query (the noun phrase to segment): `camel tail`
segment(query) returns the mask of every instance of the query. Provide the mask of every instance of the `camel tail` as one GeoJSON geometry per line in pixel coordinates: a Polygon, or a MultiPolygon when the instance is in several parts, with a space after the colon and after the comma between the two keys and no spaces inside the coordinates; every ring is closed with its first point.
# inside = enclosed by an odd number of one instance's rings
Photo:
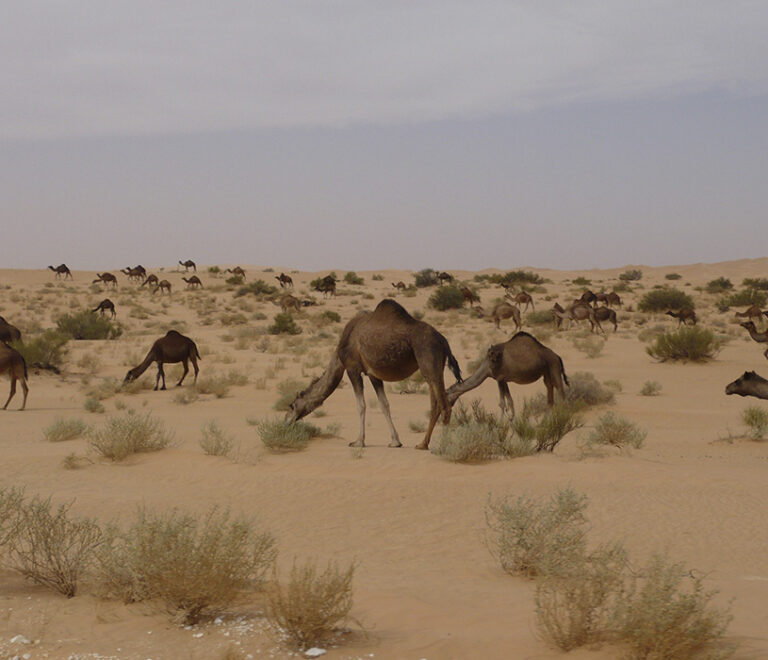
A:
{"type": "Polygon", "coordinates": [[[452,353],[446,339],[447,357],[447,362],[450,369],[456,378],[458,383],[464,382],[463,381],[460,367],[456,358],[452,353]]]}
{"type": "Polygon", "coordinates": [[[559,355],[558,358],[560,365],[562,375],[566,386],[570,387],[570,383],[569,382],[564,368],[564,364],[562,359],[559,355]]]}
{"type": "Polygon", "coordinates": [[[200,354],[196,345],[196,344],[194,345],[196,357],[201,360],[202,358],[200,354]]]}

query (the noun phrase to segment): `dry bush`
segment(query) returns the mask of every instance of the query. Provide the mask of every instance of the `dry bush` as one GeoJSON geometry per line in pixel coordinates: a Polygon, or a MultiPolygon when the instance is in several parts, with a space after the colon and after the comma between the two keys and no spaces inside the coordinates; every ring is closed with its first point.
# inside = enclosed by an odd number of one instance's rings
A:
{"type": "Polygon", "coordinates": [[[747,427],[750,438],[756,441],[762,440],[768,431],[768,411],[756,406],[749,406],[742,412],[742,420],[747,427]]]}
{"type": "Polygon", "coordinates": [[[68,419],[58,418],[43,430],[44,439],[50,442],[58,442],[76,439],[83,436],[88,431],[89,427],[86,423],[79,419],[68,419]]]}
{"type": "Polygon", "coordinates": [[[73,315],[65,314],[57,319],[57,330],[62,334],[76,340],[114,339],[120,336],[124,330],[120,324],[86,310],[73,315]]]}
{"type": "Polygon", "coordinates": [[[693,299],[685,293],[677,289],[670,287],[662,287],[664,288],[655,289],[645,294],[638,303],[638,310],[642,312],[665,312],[669,310],[674,310],[686,307],[693,308],[694,304],[693,299]]]}
{"type": "Polygon", "coordinates": [[[573,343],[575,348],[589,357],[593,359],[599,357],[607,341],[605,339],[592,335],[584,338],[574,338],[573,343]]]}
{"type": "Polygon", "coordinates": [[[647,434],[631,421],[618,415],[611,411],[599,418],[595,424],[595,428],[588,437],[587,442],[592,445],[609,445],[620,448],[628,446],[638,449],[643,445],[647,434]]]}
{"type": "Polygon", "coordinates": [[[272,335],[283,334],[295,335],[299,334],[303,331],[295,322],[291,314],[287,312],[275,314],[273,324],[269,326],[267,331],[272,335]]]}
{"type": "Polygon", "coordinates": [[[110,529],[100,553],[100,581],[106,595],[120,598],[126,603],[154,599],[160,599],[167,609],[191,624],[219,612],[247,589],[259,588],[276,555],[274,538],[268,533],[255,531],[253,522],[245,519],[231,520],[229,512],[213,508],[201,519],[176,511],[166,514],[156,514],[140,509],[136,521],[125,531],[110,529]]]}
{"type": "Polygon", "coordinates": [[[300,420],[292,423],[279,419],[256,421],[257,431],[261,440],[267,449],[277,452],[300,451],[306,447],[310,439],[320,434],[320,428],[300,420]]]}
{"type": "MultiPolygon", "coordinates": [[[[472,402],[472,414],[466,414],[466,408],[460,404],[455,407],[452,421],[449,426],[444,427],[438,441],[432,445],[432,453],[453,462],[472,463],[481,462],[506,457],[508,453],[508,445],[512,438],[512,430],[507,420],[497,418],[486,412],[478,400],[472,402]]],[[[533,446],[530,442],[528,454],[534,452],[533,446]]]]}
{"type": "Polygon", "coordinates": [[[98,454],[113,461],[120,461],[135,453],[140,453],[157,451],[167,447],[171,443],[172,437],[164,428],[162,421],[152,418],[150,414],[140,415],[129,413],[121,417],[114,417],[108,419],[103,429],[89,432],[89,446],[98,454]]]}
{"type": "Polygon", "coordinates": [[[216,396],[216,398],[223,398],[227,396],[229,392],[229,384],[225,376],[220,376],[213,374],[211,374],[198,379],[195,388],[200,394],[212,394],[216,396]]]}
{"type": "Polygon", "coordinates": [[[220,428],[215,420],[211,420],[203,426],[201,430],[202,434],[200,441],[200,445],[203,451],[206,455],[217,456],[228,456],[232,449],[234,444],[233,439],[225,434],[223,430],[220,428]]]}
{"type": "Polygon", "coordinates": [[[173,402],[181,405],[185,405],[193,403],[199,399],[199,393],[197,389],[193,387],[194,388],[179,388],[172,397],[173,402]]]}
{"type": "Polygon", "coordinates": [[[105,413],[105,408],[101,402],[97,399],[92,397],[88,397],[84,403],[84,409],[89,412],[94,413],[105,413]]]}
{"type": "Polygon", "coordinates": [[[464,302],[464,297],[460,289],[454,285],[449,285],[438,288],[431,296],[428,301],[428,306],[439,311],[444,311],[450,309],[462,309],[464,302]]]}
{"type": "Polygon", "coordinates": [[[355,569],[354,562],[346,569],[340,569],[337,563],[330,563],[321,573],[314,562],[309,561],[302,566],[297,566],[295,559],[286,585],[281,585],[275,568],[274,579],[268,590],[267,616],[269,621],[278,628],[292,647],[301,651],[324,642],[336,631],[338,626],[348,620],[353,603],[353,578],[355,569]]]}
{"type": "Polygon", "coordinates": [[[646,381],[642,387],[640,391],[640,395],[645,396],[658,396],[662,389],[662,384],[656,381],[646,381]]]}
{"type": "Polygon", "coordinates": [[[709,329],[695,326],[691,327],[682,327],[674,331],[661,334],[655,337],[654,341],[646,348],[646,352],[652,357],[662,362],[668,361],[705,362],[714,359],[722,346],[723,342],[709,329]]]}
{"type": "Polygon", "coordinates": [[[570,385],[566,390],[566,398],[569,403],[579,403],[590,406],[609,404],[613,403],[615,399],[614,393],[598,381],[594,374],[587,372],[577,372],[569,376],[570,385]]]}
{"type": "Polygon", "coordinates": [[[584,425],[578,413],[582,409],[581,405],[567,402],[556,403],[551,409],[548,405],[542,406],[537,403],[526,402],[521,413],[515,416],[511,423],[512,428],[516,436],[526,444],[532,443],[534,452],[548,451],[552,452],[567,433],[584,425]]]}
{"type": "Polygon", "coordinates": [[[0,489],[0,551],[17,535],[20,517],[20,512],[24,502],[24,492],[22,488],[6,487],[0,489]]]}

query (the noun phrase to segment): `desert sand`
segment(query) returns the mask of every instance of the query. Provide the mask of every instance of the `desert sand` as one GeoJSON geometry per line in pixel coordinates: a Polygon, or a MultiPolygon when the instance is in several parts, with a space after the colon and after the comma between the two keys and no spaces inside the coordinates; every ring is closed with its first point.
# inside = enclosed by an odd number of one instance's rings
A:
{"type": "MultiPolygon", "coordinates": [[[[50,270],[0,270],[0,314],[30,337],[35,329],[52,327],[60,314],[95,307],[104,296],[113,299],[124,334],[114,341],[72,341],[62,375],[31,369],[28,408],[19,413],[20,393],[0,416],[1,486],[24,486],[27,493],[72,503],[72,512],[103,521],[130,520],[139,506],[203,513],[215,503],[255,518],[277,538],[280,568],[290,567],[294,558],[357,562],[353,615],[366,627],[363,635],[355,623],[327,658],[443,659],[448,658],[559,658],[564,653],[544,643],[534,621],[533,582],[505,574],[485,545],[485,508],[490,495],[547,495],[566,485],[588,496],[592,542],[620,539],[638,562],[660,549],[705,576],[708,587],[720,590],[716,602],[733,608],[728,639],[739,643],[736,658],[768,658],[768,443],[743,438],[742,410],[761,401],[725,395],[724,386],[749,369],[768,376],[763,347],[750,340],[731,311],[718,313],[714,297],[700,288],[721,275],[739,285],[743,278],[768,275],[768,258],[721,263],[576,271],[530,269],[551,281],[534,297],[537,311],[568,301],[581,290],[569,281],[580,276],[591,280],[592,290],[611,290],[625,269],[640,268],[644,276],[624,298],[615,335],[606,323],[607,342],[598,357],[590,358],[572,343],[579,330],[553,332],[550,326],[524,326],[562,356],[567,374],[586,372],[622,384],[615,403],[586,411],[584,427],[566,436],[554,453],[475,465],[453,464],[429,452],[413,451],[422,435],[409,430],[409,421],[425,422],[430,400],[426,393],[400,394],[387,385],[393,417],[405,447],[390,449],[386,422],[368,382],[367,449],[356,453],[347,446],[356,437],[358,420],[352,389],[346,381],[308,421],[338,432],[315,439],[302,453],[270,454],[246,420],[276,417],[277,384],[291,378],[307,383],[324,370],[345,321],[390,295],[412,312],[418,311],[447,337],[466,376],[469,362],[513,333],[510,320],[498,329],[467,311],[438,312],[427,307],[430,287],[410,294],[396,292],[391,282],[414,282],[408,271],[358,271],[365,285],[339,284],[339,295],[302,310],[295,318],[304,332],[294,337],[262,334],[280,308],[249,296],[234,298],[235,288],[197,266],[204,290],[184,291],[183,267],[148,268],[173,284],[172,296],[152,295],[119,273],[117,292],[90,286],[96,273],[73,269],[74,280],[57,280],[50,270]],[[103,378],[121,378],[144,357],[152,342],[172,327],[195,339],[202,355],[200,377],[236,369],[249,376],[247,385],[231,387],[226,398],[204,395],[185,405],[174,400],[179,366],[167,367],[169,390],[116,395],[103,401],[105,414],[85,411],[86,390],[103,378]],[[638,299],[672,271],[683,277],[672,284],[694,296],[701,324],[730,338],[715,360],[706,364],[658,363],[648,355],[638,332],[657,323],[673,330],[678,322],[666,316],[637,314],[638,299]],[[175,434],[175,447],[112,464],[89,454],[87,440],[46,443],[42,431],[57,418],[79,418],[97,427],[127,408],[153,413],[175,434]],[[648,431],[643,448],[584,457],[581,447],[596,419],[611,409],[648,431]],[[212,419],[235,440],[236,449],[229,458],[205,456],[200,446],[201,427],[212,419]],[[77,469],[63,469],[62,460],[71,453],[90,458],[77,469]],[[658,397],[638,394],[647,380],[662,384],[658,397]],[[342,323],[321,323],[318,316],[327,309],[339,313],[342,323]]],[[[230,647],[255,657],[289,657],[264,620],[262,595],[253,594],[216,621],[184,629],[153,603],[127,605],[98,598],[85,584],[82,594],[69,600],[3,569],[0,593],[0,657],[67,658],[221,658],[230,647]],[[10,642],[19,634],[33,643],[10,642]]],[[[490,379],[463,400],[478,398],[491,410],[497,411],[497,385],[490,379]]],[[[281,269],[242,265],[249,279],[275,284],[281,269]]],[[[296,295],[310,296],[308,282],[321,274],[282,269],[294,279],[296,295]]],[[[542,382],[510,387],[516,405],[545,389],[542,382]]],[[[572,651],[571,659],[617,658],[616,647],[572,651]]],[[[504,294],[499,286],[478,288],[484,307],[504,294]]],[[[450,271],[458,279],[472,282],[475,272],[450,271]]],[[[0,396],[7,397],[7,379],[1,378],[0,396]]],[[[142,377],[153,383],[153,367],[142,377]]],[[[191,373],[182,389],[193,387],[191,373]]]]}

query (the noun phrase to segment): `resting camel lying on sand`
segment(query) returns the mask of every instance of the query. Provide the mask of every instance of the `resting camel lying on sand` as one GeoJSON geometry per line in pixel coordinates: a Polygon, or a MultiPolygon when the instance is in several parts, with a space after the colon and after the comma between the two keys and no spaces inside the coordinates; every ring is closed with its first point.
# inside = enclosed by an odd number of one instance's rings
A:
{"type": "Polygon", "coordinates": [[[431,404],[430,419],[424,440],[415,448],[428,449],[432,432],[439,416],[445,425],[450,421],[451,409],[445,390],[443,375],[446,362],[458,381],[462,380],[460,369],[445,337],[429,324],[415,319],[398,303],[388,299],[380,302],[373,312],[361,312],[347,323],[326,371],[294,399],[286,416],[287,421],[292,422],[302,418],[316,409],[334,392],[346,371],[351,382],[357,401],[360,423],[358,438],[349,446],[365,447],[365,401],[362,375],[367,375],[375,391],[390,428],[391,437],[390,448],[403,446],[393,423],[383,383],[405,380],[419,369],[429,387],[431,404]]]}
{"type": "Polygon", "coordinates": [[[10,394],[3,408],[5,410],[15,394],[17,381],[21,382],[23,394],[23,401],[20,410],[25,409],[29,389],[27,382],[28,375],[27,368],[24,358],[18,351],[4,343],[0,341],[0,375],[8,371],[10,379],[10,394]]]}
{"type": "Polygon", "coordinates": [[[497,380],[500,397],[499,405],[502,415],[514,416],[514,408],[507,383],[512,382],[523,385],[533,383],[543,377],[547,392],[547,401],[551,407],[554,403],[554,390],[565,399],[564,384],[569,385],[562,360],[556,353],[542,344],[531,335],[525,332],[519,332],[506,342],[491,346],[477,370],[465,380],[450,387],[447,393],[449,403],[453,405],[461,395],[476,388],[489,377],[497,380]]]}
{"type": "Polygon", "coordinates": [[[0,341],[6,342],[8,343],[21,340],[21,334],[20,330],[8,322],[4,317],[0,316],[0,341]]]}
{"type": "Polygon", "coordinates": [[[108,298],[101,301],[96,308],[91,311],[94,312],[100,312],[100,316],[104,316],[105,311],[110,311],[113,319],[116,315],[115,307],[114,303],[108,298]]]}
{"type": "Polygon", "coordinates": [[[176,386],[181,386],[189,370],[187,362],[191,361],[194,369],[194,382],[196,383],[199,370],[197,360],[201,358],[194,341],[172,329],[163,337],[156,340],[142,363],[127,372],[124,382],[128,383],[140,377],[153,362],[157,362],[158,368],[154,390],[158,390],[159,381],[162,377],[162,390],[166,389],[165,375],[163,368],[163,363],[182,363],[184,371],[176,386]]]}
{"type": "Polygon", "coordinates": [[[102,283],[107,286],[111,284],[116,290],[117,286],[117,280],[115,276],[109,272],[101,273],[102,274],[97,273],[97,278],[91,283],[102,283]]]}
{"type": "Polygon", "coordinates": [[[762,399],[768,399],[768,381],[760,376],[754,371],[746,372],[738,379],[727,385],[725,391],[726,395],[738,394],[743,397],[750,396],[762,399]]]}
{"type": "Polygon", "coordinates": [[[56,279],[60,278],[63,273],[64,279],[73,278],[69,268],[65,264],[61,264],[55,268],[49,265],[48,268],[56,273],[56,279]]]}

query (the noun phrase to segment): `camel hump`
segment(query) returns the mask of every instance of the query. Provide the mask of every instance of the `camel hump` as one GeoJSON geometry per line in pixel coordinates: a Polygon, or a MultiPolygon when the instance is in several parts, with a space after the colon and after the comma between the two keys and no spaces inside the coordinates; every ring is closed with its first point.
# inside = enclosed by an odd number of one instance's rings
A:
{"type": "Polygon", "coordinates": [[[374,313],[380,315],[384,314],[393,316],[404,321],[415,322],[416,320],[409,314],[407,310],[398,303],[390,299],[384,299],[375,308],[374,313]]]}

